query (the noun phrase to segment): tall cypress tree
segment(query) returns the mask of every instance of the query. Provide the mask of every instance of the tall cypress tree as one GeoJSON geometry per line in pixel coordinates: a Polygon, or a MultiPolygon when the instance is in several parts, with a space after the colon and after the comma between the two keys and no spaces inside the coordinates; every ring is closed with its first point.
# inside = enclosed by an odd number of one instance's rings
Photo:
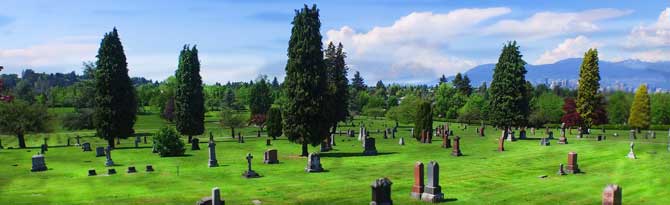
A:
{"type": "Polygon", "coordinates": [[[647,90],[647,85],[643,84],[638,87],[638,88],[635,94],[632,106],[631,105],[630,115],[628,120],[628,124],[633,128],[640,129],[645,129],[649,128],[651,120],[651,102],[650,97],[647,90]]]}
{"type": "Polygon", "coordinates": [[[349,105],[349,98],[347,72],[348,69],[345,62],[346,55],[343,50],[343,46],[340,42],[336,48],[332,42],[330,42],[325,52],[325,62],[327,67],[327,71],[329,92],[328,98],[326,102],[329,108],[329,119],[331,119],[331,124],[332,132],[335,132],[337,128],[337,123],[345,120],[349,115],[348,109],[349,105]]]}
{"type": "Polygon", "coordinates": [[[525,67],[526,63],[523,59],[515,40],[507,43],[503,48],[502,52],[496,65],[494,70],[493,79],[490,86],[490,108],[489,118],[492,124],[499,127],[507,129],[513,126],[526,125],[530,110],[529,105],[529,95],[527,83],[525,79],[526,70],[525,67]]]}
{"type": "Polygon", "coordinates": [[[115,27],[112,32],[105,34],[101,42],[97,56],[95,80],[95,94],[94,117],[94,123],[98,136],[108,141],[109,146],[114,147],[114,138],[126,138],[133,134],[133,127],[136,121],[137,103],[135,90],[129,77],[125,53],[115,27]]]}
{"type": "Polygon", "coordinates": [[[267,131],[268,135],[274,139],[282,135],[282,120],[281,111],[279,107],[273,107],[269,109],[268,114],[267,127],[267,131]]]}
{"type": "Polygon", "coordinates": [[[265,77],[260,77],[257,82],[253,84],[249,93],[249,105],[252,116],[257,115],[265,115],[270,108],[272,104],[272,98],[270,90],[270,85],[266,81],[265,77]]]}
{"type": "Polygon", "coordinates": [[[414,129],[414,137],[418,140],[420,139],[422,130],[423,131],[427,131],[430,137],[431,135],[432,137],[432,127],[433,121],[432,116],[433,116],[432,112],[431,103],[427,101],[423,100],[422,100],[416,105],[418,105],[415,122],[414,129]]]}
{"type": "Polygon", "coordinates": [[[580,76],[578,88],[577,99],[576,98],[577,111],[583,120],[583,131],[587,131],[589,127],[593,124],[597,109],[600,104],[600,101],[597,95],[600,84],[599,66],[598,53],[597,49],[589,49],[585,54],[580,69],[580,76]]]}
{"type": "Polygon", "coordinates": [[[174,116],[177,130],[184,135],[188,135],[188,141],[190,142],[193,135],[201,135],[204,131],[204,115],[205,111],[204,104],[204,99],[202,81],[200,74],[200,63],[198,57],[198,51],[195,45],[191,48],[187,45],[185,45],[180,53],[178,69],[175,74],[177,80],[177,84],[175,92],[175,107],[174,116]]]}
{"type": "Polygon", "coordinates": [[[325,111],[327,108],[324,104],[324,96],[327,92],[327,78],[322,49],[322,37],[320,33],[320,28],[319,11],[314,4],[311,9],[306,5],[301,10],[297,10],[292,23],[293,24],[292,33],[289,41],[288,54],[288,59],[286,67],[286,76],[284,82],[287,100],[283,114],[284,122],[284,132],[290,141],[302,144],[302,156],[308,156],[308,144],[315,146],[321,143],[324,138],[328,136],[328,129],[330,124],[326,117],[325,111]]]}

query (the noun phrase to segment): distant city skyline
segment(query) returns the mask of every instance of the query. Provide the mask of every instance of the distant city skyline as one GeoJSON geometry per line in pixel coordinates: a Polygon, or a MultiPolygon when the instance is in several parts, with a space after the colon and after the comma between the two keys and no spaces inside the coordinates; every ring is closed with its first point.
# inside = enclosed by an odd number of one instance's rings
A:
{"type": "Polygon", "coordinates": [[[443,1],[431,0],[407,1],[312,1],[306,2],[284,1],[163,1],[159,4],[152,1],[26,1],[4,0],[0,18],[0,64],[5,68],[0,74],[19,73],[26,69],[49,73],[75,71],[81,74],[82,61],[94,61],[102,35],[117,26],[127,55],[130,75],[160,81],[173,74],[177,64],[177,57],[184,44],[197,44],[200,51],[203,80],[207,83],[254,80],[260,73],[283,80],[286,52],[294,10],[316,3],[320,10],[324,48],[329,41],[343,42],[351,74],[359,70],[369,85],[381,79],[387,83],[431,83],[442,75],[450,76],[482,64],[495,63],[504,42],[514,40],[518,41],[525,60],[531,64],[549,64],[568,58],[580,58],[588,48],[598,47],[601,60],[614,61],[633,59],[651,62],[670,61],[670,5],[668,1],[652,0],[641,3],[633,1],[567,1],[538,3],[531,1],[443,1]]]}

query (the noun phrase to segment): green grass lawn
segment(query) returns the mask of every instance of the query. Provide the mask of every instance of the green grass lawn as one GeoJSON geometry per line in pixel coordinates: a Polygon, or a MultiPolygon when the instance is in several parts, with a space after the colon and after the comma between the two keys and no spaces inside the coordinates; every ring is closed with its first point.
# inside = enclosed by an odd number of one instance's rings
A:
{"type": "MultiPolygon", "coordinates": [[[[625,157],[629,148],[628,131],[608,131],[608,141],[597,142],[593,139],[578,139],[569,135],[569,145],[560,145],[553,139],[550,147],[541,147],[538,140],[524,140],[506,143],[506,152],[496,152],[500,132],[488,128],[486,137],[475,136],[476,125],[463,130],[452,124],[455,134],[461,136],[462,157],[451,157],[451,149],[440,148],[441,139],[434,140],[432,144],[420,144],[408,138],[410,126],[402,125],[397,136],[404,136],[407,144],[403,146],[398,145],[398,139],[383,139],[382,134],[375,131],[393,123],[380,120],[356,119],[356,125],[361,120],[366,120],[373,137],[377,138],[377,148],[380,154],[376,156],[362,156],[361,143],[354,138],[337,136],[335,150],[322,154],[321,162],[327,171],[322,173],[305,173],[306,158],[299,157],[300,145],[290,143],[283,137],[273,142],[272,146],[265,146],[265,137],[256,138],[256,128],[250,127],[242,130],[247,142],[241,145],[227,136],[230,131],[217,126],[217,113],[207,113],[207,132],[212,131],[216,138],[219,167],[207,168],[206,136],[201,136],[201,151],[188,150],[183,157],[162,158],[152,153],[150,144],[142,144],[140,149],[133,148],[133,139],[122,140],[122,145],[111,153],[119,174],[107,176],[103,157],[96,158],[94,152],[82,152],[79,147],[65,147],[66,137],[83,136],[82,142],[91,142],[94,146],[104,146],[104,141],[93,137],[93,131],[70,132],[57,128],[54,133],[27,136],[29,149],[6,149],[17,146],[15,136],[0,136],[5,149],[0,150],[0,204],[192,204],[202,197],[209,195],[212,187],[219,187],[227,204],[251,204],[253,200],[259,200],[266,204],[368,204],[370,200],[370,184],[379,177],[388,177],[393,181],[392,196],[395,204],[427,204],[410,198],[410,192],[413,181],[413,166],[416,161],[438,160],[441,169],[440,182],[448,204],[600,204],[602,190],[609,182],[623,186],[623,204],[670,204],[670,154],[667,150],[667,132],[658,132],[655,140],[638,137],[635,146],[638,159],[632,160],[625,157]],[[38,147],[45,135],[49,137],[49,150],[45,155],[49,170],[44,172],[31,172],[31,156],[40,151],[38,147]],[[567,154],[570,150],[579,153],[578,163],[584,174],[556,176],[559,163],[567,164],[567,154]],[[254,154],[253,169],[261,174],[262,178],[246,179],[241,176],[246,167],[246,153],[254,154]],[[270,148],[278,149],[280,164],[268,165],[262,163],[263,151],[270,148]],[[139,173],[125,174],[126,166],[137,166],[139,173]],[[147,174],[143,167],[151,163],[157,171],[147,174]],[[86,176],[89,168],[95,168],[99,175],[94,177],[86,176]],[[622,136],[613,137],[616,132],[622,136]]],[[[136,131],[147,136],[164,124],[155,114],[139,115],[136,131]]],[[[310,147],[310,151],[318,151],[318,147],[310,147]]],[[[345,126],[340,129],[358,128],[345,126]]]]}

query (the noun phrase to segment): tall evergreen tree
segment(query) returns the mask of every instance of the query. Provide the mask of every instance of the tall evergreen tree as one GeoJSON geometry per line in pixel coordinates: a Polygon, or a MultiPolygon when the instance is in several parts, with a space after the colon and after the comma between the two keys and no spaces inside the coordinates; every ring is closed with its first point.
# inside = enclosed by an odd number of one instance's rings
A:
{"type": "Polygon", "coordinates": [[[226,91],[226,93],[224,97],[224,105],[225,107],[230,109],[234,109],[236,100],[235,93],[233,89],[230,85],[228,85],[226,91]]]}
{"type": "Polygon", "coordinates": [[[352,86],[356,92],[362,91],[366,90],[367,86],[365,85],[364,80],[358,71],[356,71],[352,80],[352,86]]]}
{"type": "Polygon", "coordinates": [[[249,95],[249,106],[252,116],[257,115],[265,115],[270,108],[272,104],[272,98],[270,89],[270,85],[266,81],[265,77],[261,76],[257,81],[251,88],[249,95]]]}
{"type": "Polygon", "coordinates": [[[129,77],[125,53],[115,27],[112,32],[105,34],[101,42],[97,56],[95,80],[95,93],[94,122],[98,136],[108,141],[109,146],[114,147],[114,138],[126,138],[134,133],[133,127],[136,121],[137,103],[135,90],[129,77]]]}
{"type": "Polygon", "coordinates": [[[579,78],[576,103],[578,112],[583,120],[583,131],[587,131],[590,126],[593,125],[597,109],[600,104],[600,100],[597,95],[600,86],[599,81],[600,81],[598,53],[597,49],[589,49],[585,54],[580,69],[580,78],[579,78]]]}
{"type": "Polygon", "coordinates": [[[348,106],[349,108],[349,95],[347,73],[348,67],[347,69],[345,61],[346,55],[340,42],[336,48],[332,42],[330,42],[325,52],[325,62],[327,67],[327,71],[329,92],[326,102],[328,105],[329,119],[331,119],[331,124],[332,132],[335,132],[337,128],[337,123],[345,120],[349,115],[348,106]]]}
{"type": "Polygon", "coordinates": [[[439,84],[445,83],[448,82],[448,81],[444,74],[439,78],[439,84]]]}
{"type": "Polygon", "coordinates": [[[267,132],[269,136],[273,138],[273,140],[282,135],[282,119],[281,112],[280,108],[276,107],[273,107],[269,109],[268,113],[267,128],[267,132]]]}
{"type": "Polygon", "coordinates": [[[515,41],[506,43],[502,51],[494,70],[493,79],[490,86],[490,107],[489,120],[494,125],[505,129],[514,126],[526,125],[530,111],[529,104],[529,95],[527,83],[525,79],[526,70],[525,68],[526,62],[523,60],[518,47],[515,41]]]}
{"type": "Polygon", "coordinates": [[[271,84],[274,89],[278,89],[280,86],[280,85],[276,77],[274,77],[272,83],[273,84],[271,84]]]}
{"type": "Polygon", "coordinates": [[[188,136],[188,141],[190,142],[193,135],[201,135],[204,131],[204,112],[205,114],[204,99],[202,80],[200,74],[200,64],[196,45],[191,48],[186,44],[181,52],[180,52],[178,68],[175,74],[177,80],[177,84],[175,92],[175,106],[174,117],[177,130],[182,134],[188,136]]]}
{"type": "Polygon", "coordinates": [[[432,127],[433,121],[432,117],[433,115],[431,105],[431,103],[427,101],[423,100],[420,100],[422,101],[418,103],[418,106],[415,120],[414,131],[414,136],[416,139],[420,139],[422,130],[423,131],[427,131],[431,137],[432,135],[432,127]]]}
{"type": "Polygon", "coordinates": [[[647,85],[643,84],[638,87],[638,88],[635,94],[628,121],[628,124],[633,128],[638,129],[645,129],[649,128],[651,121],[651,102],[650,97],[647,90],[647,85]]]}
{"type": "Polygon", "coordinates": [[[327,91],[327,78],[322,49],[322,37],[320,33],[320,28],[319,11],[314,4],[311,9],[306,5],[301,10],[297,10],[292,23],[293,24],[292,33],[289,41],[288,54],[288,59],[286,67],[286,76],[284,82],[287,100],[283,114],[284,122],[284,132],[290,141],[302,144],[302,156],[308,156],[308,144],[315,146],[321,143],[324,138],[328,136],[328,130],[330,123],[326,118],[324,102],[327,91]]]}

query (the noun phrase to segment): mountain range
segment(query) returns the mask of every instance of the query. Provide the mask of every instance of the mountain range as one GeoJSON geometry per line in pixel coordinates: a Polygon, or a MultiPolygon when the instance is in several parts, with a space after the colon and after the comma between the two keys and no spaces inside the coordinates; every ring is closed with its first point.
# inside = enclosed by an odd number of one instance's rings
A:
{"type": "MultiPolygon", "coordinates": [[[[631,91],[640,84],[645,83],[649,86],[651,91],[658,89],[666,90],[670,90],[670,62],[645,62],[637,60],[626,60],[618,62],[599,61],[600,74],[601,78],[601,88],[614,89],[622,89],[631,91]]],[[[572,58],[559,61],[553,64],[533,65],[526,65],[527,72],[526,79],[535,85],[544,83],[553,84],[558,84],[567,82],[567,87],[575,87],[577,81],[582,60],[581,58],[572,58]]],[[[468,70],[465,74],[470,78],[472,87],[477,87],[484,82],[490,83],[492,77],[495,64],[483,64],[468,70]]],[[[565,83],[560,86],[566,87],[565,83]]]]}

